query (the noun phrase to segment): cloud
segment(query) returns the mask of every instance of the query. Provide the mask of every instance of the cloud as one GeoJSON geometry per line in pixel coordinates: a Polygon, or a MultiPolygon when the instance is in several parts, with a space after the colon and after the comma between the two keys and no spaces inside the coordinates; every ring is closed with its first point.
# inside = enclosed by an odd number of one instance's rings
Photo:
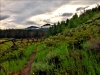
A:
{"type": "Polygon", "coordinates": [[[63,13],[62,16],[67,16],[68,17],[73,15],[73,13],[63,13]]]}
{"type": "Polygon", "coordinates": [[[83,7],[79,7],[75,10],[78,11],[83,9],[83,7]]]}
{"type": "Polygon", "coordinates": [[[17,0],[13,1],[11,0],[7,1],[3,0],[1,0],[1,13],[9,14],[8,13],[10,14],[8,15],[17,15],[13,18],[15,18],[14,22],[18,23],[22,23],[24,21],[28,18],[32,16],[33,16],[45,13],[51,12],[55,10],[59,7],[63,5],[64,4],[66,4],[66,2],[69,3],[70,1],[71,0],[66,1],[64,0],[60,1],[58,0],[54,1],[56,0],[46,0],[42,1],[40,0],[34,1],[36,0],[32,1],[34,0],[25,1],[27,0],[19,0],[21,1],[17,0]]]}
{"type": "Polygon", "coordinates": [[[16,28],[16,24],[12,22],[7,22],[3,21],[2,23],[1,21],[1,26],[0,27],[3,27],[0,29],[5,28],[3,29],[12,28],[16,28]]]}
{"type": "Polygon", "coordinates": [[[78,7],[76,10],[76,11],[83,10],[89,7],[90,6],[85,6],[87,7],[78,7]]]}
{"type": "Polygon", "coordinates": [[[37,23],[33,21],[28,21],[23,24],[27,25],[36,25],[37,23]]]}
{"type": "Polygon", "coordinates": [[[25,27],[29,25],[36,25],[40,26],[45,24],[46,23],[56,23],[58,21],[64,20],[64,19],[68,18],[71,14],[66,14],[69,13],[75,13],[77,8],[78,11],[80,9],[77,7],[83,7],[94,4],[95,3],[96,3],[100,2],[100,0],[90,1],[92,0],[74,0],[76,1],[72,0],[1,0],[0,7],[1,5],[0,10],[0,20],[2,20],[2,25],[0,25],[0,28],[7,28],[7,26],[9,27],[10,25],[12,28],[12,24],[19,28],[25,27]],[[6,16],[1,16],[1,14],[5,15],[6,16]],[[8,23],[5,26],[4,23],[8,23]],[[33,20],[28,19],[30,18],[33,20]],[[66,15],[66,18],[65,17],[66,15]]]}
{"type": "Polygon", "coordinates": [[[4,21],[0,23],[0,28],[3,29],[13,29],[11,28],[16,29],[26,28],[28,26],[21,24],[20,24],[13,22],[9,22],[5,21],[7,22],[4,21]]]}
{"type": "Polygon", "coordinates": [[[95,3],[100,3],[100,0],[74,0],[76,1],[73,0],[71,4],[74,5],[82,5],[80,6],[84,5],[87,6],[88,5],[97,4],[95,3]]]}
{"type": "Polygon", "coordinates": [[[0,20],[3,20],[8,18],[10,16],[6,15],[0,15],[0,20]]]}

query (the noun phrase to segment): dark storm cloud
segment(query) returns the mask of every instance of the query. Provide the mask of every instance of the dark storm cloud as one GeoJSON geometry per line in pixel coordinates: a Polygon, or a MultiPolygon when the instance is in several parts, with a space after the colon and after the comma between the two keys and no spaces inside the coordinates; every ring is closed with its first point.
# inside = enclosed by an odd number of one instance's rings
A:
{"type": "Polygon", "coordinates": [[[3,20],[8,18],[10,16],[6,15],[1,15],[0,13],[0,20],[3,20]]]}
{"type": "Polygon", "coordinates": [[[83,10],[89,7],[90,6],[85,6],[87,7],[78,7],[76,10],[76,11],[83,10]]]}
{"type": "Polygon", "coordinates": [[[75,10],[78,11],[83,9],[83,7],[79,7],[75,10]]]}
{"type": "Polygon", "coordinates": [[[62,16],[67,16],[68,17],[73,15],[73,13],[63,13],[62,16]]]}

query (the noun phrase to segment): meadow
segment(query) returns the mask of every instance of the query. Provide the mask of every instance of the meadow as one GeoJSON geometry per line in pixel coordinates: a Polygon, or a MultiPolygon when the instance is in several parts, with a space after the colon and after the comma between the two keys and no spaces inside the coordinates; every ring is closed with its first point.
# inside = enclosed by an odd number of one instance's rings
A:
{"type": "MultiPolygon", "coordinates": [[[[22,70],[22,68],[23,68],[25,64],[27,64],[28,61],[30,56],[33,52],[36,46],[36,43],[32,43],[32,39],[28,40],[31,42],[29,43],[27,39],[23,39],[23,41],[20,40],[22,39],[17,39],[17,41],[13,43],[12,41],[5,42],[1,44],[0,45],[0,64],[1,70],[0,71],[0,75],[12,75],[12,74],[22,70]]],[[[10,39],[5,39],[8,40],[10,39]]]]}

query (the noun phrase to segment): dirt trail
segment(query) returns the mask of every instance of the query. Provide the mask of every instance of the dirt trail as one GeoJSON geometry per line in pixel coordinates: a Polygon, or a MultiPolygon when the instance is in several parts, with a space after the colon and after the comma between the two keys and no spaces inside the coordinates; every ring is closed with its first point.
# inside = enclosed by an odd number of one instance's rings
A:
{"type": "Polygon", "coordinates": [[[21,72],[21,74],[19,75],[30,75],[31,67],[32,64],[36,54],[36,48],[33,53],[30,57],[29,61],[28,62],[26,66],[25,64],[25,66],[21,72]]]}
{"type": "Polygon", "coordinates": [[[35,57],[37,49],[36,51],[36,48],[30,57],[27,64],[23,67],[22,71],[17,73],[18,74],[11,74],[14,75],[30,75],[30,74],[32,63],[35,57]]]}

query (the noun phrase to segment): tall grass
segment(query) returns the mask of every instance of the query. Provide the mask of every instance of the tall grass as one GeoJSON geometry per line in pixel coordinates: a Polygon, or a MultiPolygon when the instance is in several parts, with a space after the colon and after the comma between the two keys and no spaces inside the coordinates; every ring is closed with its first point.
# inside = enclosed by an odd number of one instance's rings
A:
{"type": "Polygon", "coordinates": [[[4,51],[5,50],[10,49],[8,48],[12,46],[12,42],[7,42],[4,44],[0,44],[0,52],[4,51]]]}
{"type": "Polygon", "coordinates": [[[52,74],[52,75],[56,74],[57,75],[63,75],[61,74],[68,75],[99,75],[100,73],[100,65],[97,61],[95,57],[96,57],[96,54],[91,51],[92,50],[87,51],[83,49],[84,50],[74,50],[76,49],[72,50],[74,49],[71,50],[67,48],[67,44],[64,43],[62,44],[58,47],[57,48],[55,47],[51,47],[45,48],[45,44],[40,44],[38,47],[38,51],[39,51],[36,56],[35,60],[33,64],[31,73],[33,73],[34,71],[35,75],[41,75],[39,74],[40,72],[44,74],[45,73],[47,74],[48,72],[48,75],[52,74]],[[52,66],[50,67],[46,68],[48,67],[46,66],[52,66]]]}
{"type": "MultiPolygon", "coordinates": [[[[6,61],[0,64],[4,67],[4,68],[11,72],[17,72],[21,70],[22,70],[23,67],[27,62],[30,56],[34,50],[36,46],[37,45],[31,45],[26,49],[24,50],[23,54],[24,55],[20,57],[22,58],[13,59],[8,61],[6,61]]],[[[3,72],[1,71],[0,71],[1,74],[3,72]]],[[[20,49],[20,48],[19,47],[19,49],[20,49]]]]}

